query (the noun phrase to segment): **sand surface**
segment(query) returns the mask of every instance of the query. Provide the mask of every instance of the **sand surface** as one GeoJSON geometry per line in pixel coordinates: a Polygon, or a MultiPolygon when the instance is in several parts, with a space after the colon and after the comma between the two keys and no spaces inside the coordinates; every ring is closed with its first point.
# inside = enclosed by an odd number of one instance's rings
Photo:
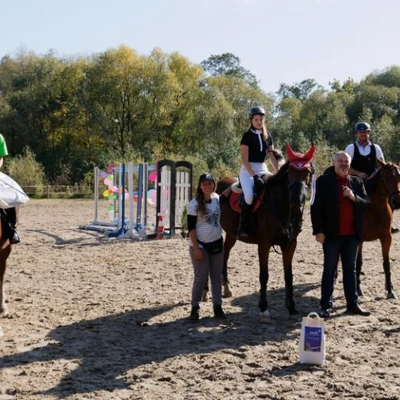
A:
{"type": "MultiPolygon", "coordinates": [[[[335,314],[326,324],[326,364],[322,366],[300,365],[298,355],[301,317],[318,308],[323,251],[311,234],[309,211],[305,211],[304,229],[300,236],[294,260],[295,299],[300,316],[290,318],[284,306],[283,266],[279,255],[271,252],[268,292],[271,315],[271,323],[260,325],[258,311],[258,263],[256,247],[239,243],[233,250],[230,262],[230,281],[235,296],[223,302],[229,318],[221,323],[212,318],[212,302],[204,303],[201,312],[203,319],[197,324],[188,322],[192,274],[187,240],[182,238],[136,242],[104,238],[102,233],[77,229],[93,220],[93,202],[89,200],[33,200],[23,207],[21,214],[21,244],[15,246],[9,260],[5,286],[10,316],[0,319],[4,335],[0,340],[0,399],[301,399],[400,399],[400,300],[386,300],[379,242],[365,244],[362,305],[372,311],[370,318],[346,315],[341,279],[335,291],[335,314]]],[[[391,254],[393,285],[400,292],[400,234],[394,237],[391,254]]]]}

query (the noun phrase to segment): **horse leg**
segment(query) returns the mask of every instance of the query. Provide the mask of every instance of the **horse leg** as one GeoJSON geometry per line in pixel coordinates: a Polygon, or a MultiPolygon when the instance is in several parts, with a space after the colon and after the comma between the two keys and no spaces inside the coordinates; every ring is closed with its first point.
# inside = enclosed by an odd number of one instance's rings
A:
{"type": "Polygon", "coordinates": [[[391,279],[390,263],[389,254],[390,249],[392,240],[391,236],[389,236],[384,238],[380,238],[381,245],[382,249],[383,263],[383,267],[385,275],[385,284],[387,292],[387,299],[395,299],[398,297],[397,296],[393,290],[391,279]]]}
{"type": "Polygon", "coordinates": [[[268,322],[270,317],[268,309],[267,294],[267,285],[269,277],[268,264],[270,246],[264,244],[258,243],[259,268],[259,272],[260,292],[259,298],[260,318],[260,322],[268,322]]]}
{"type": "Polygon", "coordinates": [[[203,302],[207,302],[208,300],[208,295],[209,289],[208,280],[204,288],[201,301],[203,302]]]}
{"type": "Polygon", "coordinates": [[[7,247],[0,250],[0,315],[2,315],[6,316],[8,313],[8,308],[5,301],[4,284],[4,277],[7,265],[7,258],[9,255],[11,251],[11,245],[8,245],[7,247]]]}
{"type": "Polygon", "coordinates": [[[363,262],[362,257],[362,243],[360,243],[357,256],[356,263],[356,278],[357,290],[358,296],[363,296],[360,283],[360,276],[362,272],[362,266],[363,262]]]}
{"type": "Polygon", "coordinates": [[[281,246],[282,255],[283,259],[284,270],[285,288],[285,307],[289,310],[289,314],[292,315],[298,314],[298,311],[296,309],[294,300],[293,295],[293,281],[292,262],[297,243],[297,240],[291,240],[285,247],[281,246]]]}
{"type": "Polygon", "coordinates": [[[232,249],[235,244],[237,240],[235,236],[229,235],[227,233],[224,245],[224,253],[223,268],[222,275],[223,293],[223,297],[226,298],[232,297],[232,292],[229,286],[228,271],[228,261],[231,249],[232,249]]]}

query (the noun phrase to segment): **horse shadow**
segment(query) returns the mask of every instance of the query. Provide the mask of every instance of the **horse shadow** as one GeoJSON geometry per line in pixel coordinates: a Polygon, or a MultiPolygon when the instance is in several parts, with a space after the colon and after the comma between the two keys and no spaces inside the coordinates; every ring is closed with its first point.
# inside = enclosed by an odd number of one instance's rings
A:
{"type": "MultiPolygon", "coordinates": [[[[36,363],[53,362],[59,360],[70,360],[77,367],[70,371],[51,389],[37,393],[36,395],[52,395],[58,398],[103,390],[108,391],[127,389],[132,384],[123,379],[128,371],[140,366],[160,363],[167,359],[188,354],[207,354],[222,350],[238,357],[243,357],[243,351],[247,351],[244,346],[263,345],[267,342],[280,342],[299,337],[300,318],[289,317],[283,305],[285,288],[269,291],[269,299],[273,305],[270,309],[274,316],[270,324],[260,324],[257,315],[257,293],[236,298],[231,302],[239,311],[228,314],[227,320],[217,320],[205,317],[198,323],[190,322],[186,317],[163,323],[163,315],[179,307],[189,308],[187,303],[157,306],[110,315],[90,320],[84,320],[55,328],[47,336],[49,342],[46,346],[38,347],[28,351],[0,357],[0,369],[36,363]],[[275,304],[282,301],[282,306],[275,304]]],[[[296,297],[317,304],[317,299],[307,295],[308,291],[313,290],[315,285],[306,284],[296,286],[296,297]]]]}

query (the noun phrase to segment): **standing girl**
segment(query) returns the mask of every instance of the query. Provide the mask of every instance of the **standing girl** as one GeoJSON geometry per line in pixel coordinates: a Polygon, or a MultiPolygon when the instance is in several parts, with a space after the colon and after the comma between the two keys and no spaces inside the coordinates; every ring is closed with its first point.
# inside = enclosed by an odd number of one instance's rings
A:
{"type": "Polygon", "coordinates": [[[190,201],[187,211],[188,228],[190,241],[189,251],[194,270],[194,282],[193,282],[191,303],[192,307],[190,317],[191,321],[198,321],[200,317],[199,313],[201,298],[209,276],[211,281],[211,287],[214,315],[216,318],[223,319],[227,318],[222,308],[222,297],[221,280],[223,261],[223,247],[222,228],[220,224],[220,214],[219,195],[214,192],[216,187],[215,181],[213,177],[210,173],[205,173],[200,176],[195,198],[190,201]]]}
{"type": "Polygon", "coordinates": [[[238,232],[238,239],[244,239],[249,237],[249,215],[254,197],[254,192],[263,187],[262,175],[271,175],[267,168],[265,161],[268,153],[275,173],[279,169],[278,162],[274,154],[274,147],[272,137],[267,131],[265,124],[265,111],[262,107],[258,106],[252,108],[249,113],[251,126],[242,136],[240,149],[241,153],[242,166],[239,174],[239,178],[244,195],[244,200],[241,205],[240,224],[238,232]]]}

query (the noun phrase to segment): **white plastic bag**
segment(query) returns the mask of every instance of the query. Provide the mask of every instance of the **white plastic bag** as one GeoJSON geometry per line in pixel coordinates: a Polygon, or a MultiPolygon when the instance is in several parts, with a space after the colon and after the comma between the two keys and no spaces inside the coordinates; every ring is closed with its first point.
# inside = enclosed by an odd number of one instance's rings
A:
{"type": "Polygon", "coordinates": [[[7,175],[1,172],[0,173],[0,208],[6,209],[18,206],[19,205],[24,204],[30,199],[25,193],[18,183],[11,178],[7,175]]]}
{"type": "Polygon", "coordinates": [[[312,311],[307,317],[303,317],[299,345],[299,355],[301,364],[309,364],[322,365],[325,361],[325,342],[324,323],[324,319],[320,318],[318,314],[312,311]]]}

